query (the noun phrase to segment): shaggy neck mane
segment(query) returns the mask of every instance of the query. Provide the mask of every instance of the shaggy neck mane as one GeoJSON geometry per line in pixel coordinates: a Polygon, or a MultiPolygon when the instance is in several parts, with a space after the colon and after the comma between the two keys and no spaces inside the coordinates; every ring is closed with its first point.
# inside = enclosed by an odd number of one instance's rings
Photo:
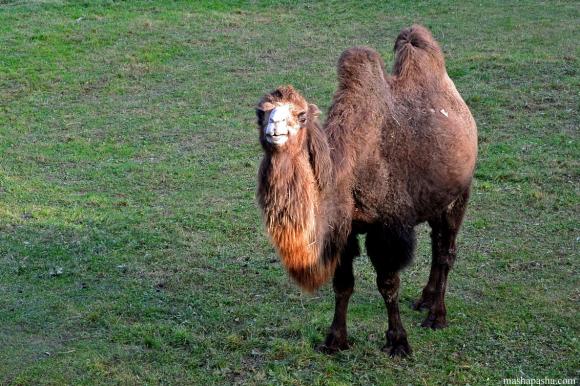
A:
{"type": "Polygon", "coordinates": [[[261,165],[259,175],[258,200],[262,210],[267,230],[284,264],[291,275],[306,290],[314,290],[327,280],[334,270],[334,263],[325,265],[325,259],[321,259],[325,243],[325,233],[327,228],[325,208],[328,207],[329,190],[332,177],[332,165],[327,141],[315,117],[309,112],[307,126],[301,129],[307,137],[299,149],[291,149],[267,151],[261,165]]]}

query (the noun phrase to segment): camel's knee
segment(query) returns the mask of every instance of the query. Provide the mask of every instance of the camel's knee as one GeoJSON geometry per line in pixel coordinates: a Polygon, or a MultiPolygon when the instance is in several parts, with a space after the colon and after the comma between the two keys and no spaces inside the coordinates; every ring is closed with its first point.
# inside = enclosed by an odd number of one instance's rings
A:
{"type": "Polygon", "coordinates": [[[382,275],[377,275],[376,283],[379,291],[385,300],[385,301],[390,302],[396,301],[398,297],[399,290],[400,284],[400,277],[396,274],[384,276],[382,275]]]}
{"type": "Polygon", "coordinates": [[[436,263],[441,266],[445,267],[452,268],[456,260],[456,254],[455,250],[453,250],[449,249],[442,253],[437,254],[436,257],[436,263]]]}

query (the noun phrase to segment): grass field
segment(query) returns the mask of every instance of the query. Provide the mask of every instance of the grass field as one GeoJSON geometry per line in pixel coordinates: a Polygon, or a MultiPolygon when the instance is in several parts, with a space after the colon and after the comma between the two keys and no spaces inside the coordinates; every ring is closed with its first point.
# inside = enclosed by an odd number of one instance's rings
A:
{"type": "Polygon", "coordinates": [[[374,2],[228,2],[12,1],[0,0],[0,384],[285,384],[310,385],[385,384],[501,384],[503,378],[572,378],[580,376],[579,170],[579,66],[580,6],[574,1],[374,2]],[[427,280],[430,258],[427,227],[420,227],[415,262],[402,274],[401,313],[415,354],[407,360],[391,359],[381,351],[387,318],[368,258],[362,256],[355,265],[357,282],[349,313],[349,330],[354,348],[330,357],[313,350],[330,324],[334,302],[329,284],[314,296],[301,293],[288,279],[264,233],[254,196],[260,154],[253,107],[262,94],[281,84],[291,83],[326,111],[336,86],[335,63],[342,50],[357,44],[375,47],[391,67],[393,42],[399,30],[415,22],[429,26],[446,53],[448,71],[479,124],[480,154],[472,198],[459,243],[460,257],[451,275],[447,301],[449,329],[433,331],[419,327],[425,315],[409,308],[427,280]]]}

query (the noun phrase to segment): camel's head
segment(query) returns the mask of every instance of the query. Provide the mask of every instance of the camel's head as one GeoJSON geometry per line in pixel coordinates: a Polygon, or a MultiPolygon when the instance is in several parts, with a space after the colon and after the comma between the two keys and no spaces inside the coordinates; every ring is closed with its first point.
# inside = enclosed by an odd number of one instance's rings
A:
{"type": "Polygon", "coordinates": [[[320,112],[316,105],[310,104],[291,86],[282,86],[270,93],[265,95],[259,103],[256,109],[258,126],[260,133],[260,141],[266,151],[272,151],[284,149],[300,148],[305,143],[306,133],[305,133],[309,123],[314,123],[320,112]]]}

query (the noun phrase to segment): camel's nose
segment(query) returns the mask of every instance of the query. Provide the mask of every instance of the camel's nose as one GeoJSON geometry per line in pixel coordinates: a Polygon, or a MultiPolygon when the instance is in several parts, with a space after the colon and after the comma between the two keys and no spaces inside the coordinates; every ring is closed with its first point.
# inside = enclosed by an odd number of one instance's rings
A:
{"type": "Polygon", "coordinates": [[[265,132],[266,135],[287,135],[288,133],[288,129],[286,124],[286,120],[282,121],[270,122],[267,126],[265,132]]]}
{"type": "Polygon", "coordinates": [[[282,105],[273,109],[270,114],[268,124],[265,129],[266,136],[288,136],[291,129],[288,125],[290,116],[290,105],[282,105]]]}

